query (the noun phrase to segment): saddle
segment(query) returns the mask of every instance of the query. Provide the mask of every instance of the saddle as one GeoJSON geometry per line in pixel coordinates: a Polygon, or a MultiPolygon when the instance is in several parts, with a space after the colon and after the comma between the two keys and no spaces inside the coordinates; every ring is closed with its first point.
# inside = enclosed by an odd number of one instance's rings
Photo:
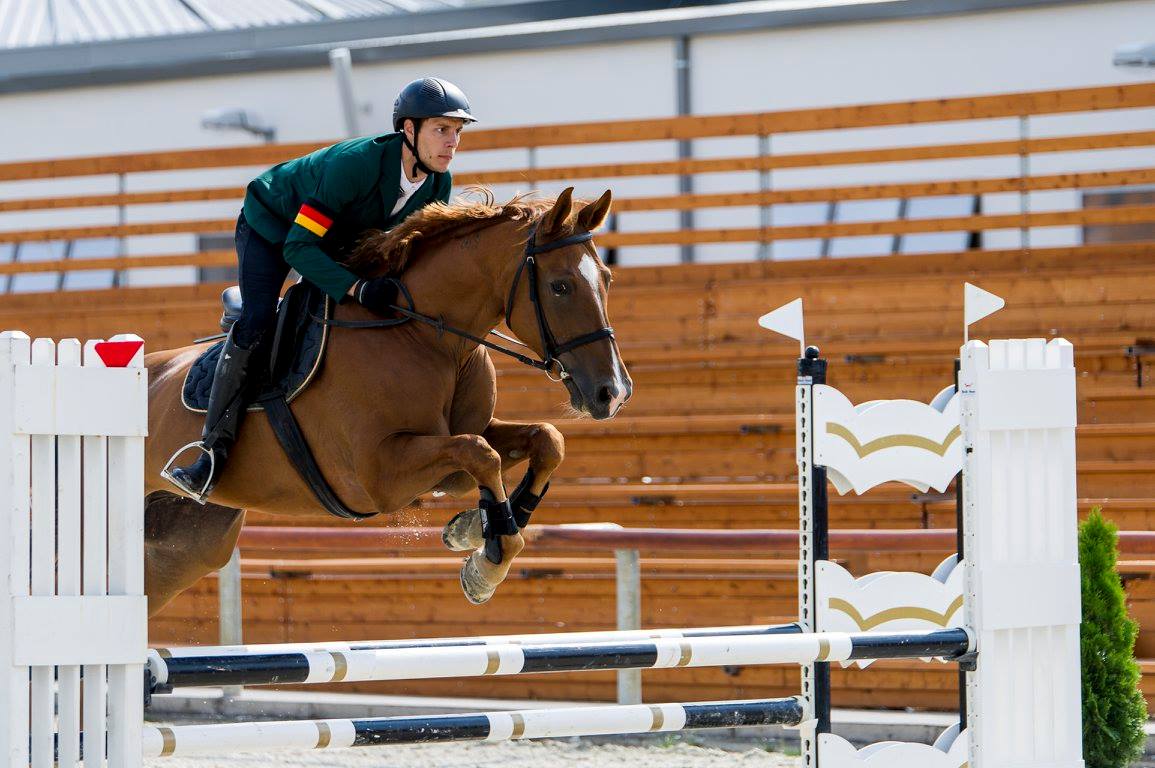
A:
{"type": "MultiPolygon", "coordinates": [[[[278,304],[275,336],[266,348],[267,364],[254,370],[249,386],[248,411],[265,411],[274,433],[291,463],[325,509],[338,517],[357,520],[372,517],[377,513],[359,513],[345,506],[327,482],[289,405],[315,378],[323,363],[334,303],[323,291],[303,281],[292,285],[278,304]]],[[[191,412],[205,413],[218,359],[225,343],[221,341],[207,348],[193,364],[186,375],[182,391],[182,403],[191,412]]],[[[220,324],[226,334],[240,316],[242,307],[239,287],[230,287],[222,293],[223,311],[220,324]]]]}
{"type": "MultiPolygon", "coordinates": [[[[292,402],[311,382],[320,368],[328,338],[328,326],[315,321],[313,317],[330,318],[333,303],[324,293],[307,283],[302,282],[291,286],[278,305],[276,331],[271,343],[267,345],[268,363],[251,386],[256,395],[248,407],[249,412],[264,410],[267,395],[284,393],[285,402],[292,402]]],[[[222,340],[205,350],[188,371],[182,391],[182,402],[188,410],[198,413],[206,413],[214,373],[223,345],[222,340]]],[[[241,314],[241,298],[239,288],[233,285],[222,293],[223,313],[219,324],[223,332],[228,333],[241,314]]]]}

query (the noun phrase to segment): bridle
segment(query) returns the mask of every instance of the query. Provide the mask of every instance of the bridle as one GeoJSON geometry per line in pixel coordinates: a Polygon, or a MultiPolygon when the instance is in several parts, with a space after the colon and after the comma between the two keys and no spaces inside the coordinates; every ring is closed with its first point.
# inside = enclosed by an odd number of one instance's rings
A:
{"type": "Polygon", "coordinates": [[[582,346],[615,336],[613,328],[607,326],[559,344],[549,326],[540,298],[536,257],[541,254],[578,244],[590,242],[593,236],[591,232],[584,232],[548,242],[540,245],[536,243],[537,224],[535,223],[527,238],[524,257],[515,274],[506,303],[505,323],[512,329],[512,315],[518,287],[523,273],[527,275],[530,300],[534,310],[544,358],[533,365],[543,370],[551,379],[553,366],[557,366],[559,372],[558,381],[570,378],[558,356],[582,346]]]}
{"type": "MultiPolygon", "coordinates": [[[[522,260],[517,269],[509,291],[505,314],[506,325],[512,327],[511,321],[518,289],[523,273],[527,276],[530,300],[533,306],[543,352],[540,360],[500,345],[461,329],[446,325],[441,317],[435,318],[417,311],[412,295],[400,280],[393,280],[407,306],[390,306],[401,318],[364,321],[349,321],[313,316],[315,320],[331,326],[349,328],[383,328],[396,326],[412,320],[424,323],[437,329],[438,334],[449,333],[466,339],[499,353],[507,355],[524,364],[543,371],[551,380],[562,381],[571,377],[558,357],[577,348],[602,340],[614,338],[614,328],[607,326],[558,344],[546,318],[540,297],[536,256],[566,247],[591,241],[593,236],[591,232],[583,232],[541,244],[536,243],[537,226],[536,222],[529,232],[522,260]],[[555,367],[559,370],[556,379],[552,373],[555,367]]],[[[487,335],[494,335],[509,343],[528,348],[523,342],[492,329],[487,335]]]]}

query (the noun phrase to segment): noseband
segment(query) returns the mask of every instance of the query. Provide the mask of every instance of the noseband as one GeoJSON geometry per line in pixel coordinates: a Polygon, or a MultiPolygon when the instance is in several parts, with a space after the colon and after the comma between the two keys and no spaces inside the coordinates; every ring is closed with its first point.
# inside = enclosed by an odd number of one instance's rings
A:
{"type": "MultiPolygon", "coordinates": [[[[511,320],[517,292],[523,273],[527,275],[530,299],[534,310],[543,352],[540,360],[507,348],[461,329],[446,325],[441,317],[435,318],[417,311],[411,294],[400,280],[394,280],[399,294],[408,306],[390,306],[402,317],[395,319],[352,321],[313,316],[313,320],[337,327],[367,329],[391,327],[415,320],[436,328],[439,334],[448,333],[464,338],[496,352],[507,355],[526,365],[542,370],[549,378],[559,381],[570,378],[558,356],[599,340],[614,338],[614,328],[607,326],[561,343],[557,342],[545,315],[540,298],[536,256],[562,248],[591,241],[593,236],[588,231],[540,244],[536,243],[537,227],[535,222],[527,239],[523,259],[517,270],[508,294],[505,316],[506,325],[512,328],[511,320]],[[559,372],[556,378],[552,374],[555,365],[559,372]]],[[[528,348],[527,344],[492,329],[488,335],[494,335],[512,344],[528,348]]]]}

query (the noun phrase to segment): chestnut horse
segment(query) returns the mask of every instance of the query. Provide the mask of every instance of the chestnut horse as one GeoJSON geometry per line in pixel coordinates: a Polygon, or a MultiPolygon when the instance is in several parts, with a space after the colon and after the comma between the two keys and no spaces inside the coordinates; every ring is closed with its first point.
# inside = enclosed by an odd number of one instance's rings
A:
{"type": "MultiPolygon", "coordinates": [[[[444,540],[451,549],[471,552],[461,570],[461,585],[471,603],[485,602],[504,578],[524,543],[510,515],[502,471],[528,458],[524,486],[532,497],[541,496],[564,455],[564,439],[553,425],[495,420],[496,378],[489,351],[477,343],[502,321],[538,356],[537,367],[565,384],[572,408],[598,420],[612,417],[633,391],[605,312],[611,274],[598,257],[588,234],[602,223],[610,208],[610,191],[591,204],[575,203],[569,188],[554,201],[516,199],[501,207],[486,200],[425,207],[390,232],[367,235],[348,265],[362,276],[397,275],[412,297],[414,311],[426,316],[391,328],[331,327],[325,362],[312,384],[294,400],[292,409],[329,484],[347,507],[360,513],[394,513],[432,490],[459,496],[481,489],[479,506],[457,515],[445,528],[444,540]],[[504,504],[506,525],[493,524],[504,504]]],[[[234,549],[247,510],[293,516],[322,514],[324,510],[284,455],[263,412],[249,413],[226,469],[206,506],[174,493],[159,474],[170,454],[200,435],[202,417],[183,408],[180,390],[188,369],[205,348],[201,345],[148,354],[150,400],[146,466],[146,586],[150,616],[204,575],[225,565],[234,549]]],[[[337,323],[381,320],[354,303],[341,303],[333,314],[337,323]]]]}

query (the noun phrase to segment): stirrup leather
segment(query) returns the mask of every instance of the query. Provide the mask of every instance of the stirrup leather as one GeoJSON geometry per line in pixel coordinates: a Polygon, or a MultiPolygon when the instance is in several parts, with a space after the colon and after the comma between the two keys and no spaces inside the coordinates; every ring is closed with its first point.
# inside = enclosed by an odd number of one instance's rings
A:
{"type": "Polygon", "coordinates": [[[211,489],[216,470],[216,460],[215,451],[205,445],[203,439],[189,443],[180,448],[173,454],[160,473],[160,476],[187,494],[195,501],[203,505],[207,503],[208,494],[211,489]],[[199,490],[187,487],[172,474],[172,468],[178,458],[191,448],[196,448],[208,456],[210,464],[210,472],[204,486],[199,490]]]}

